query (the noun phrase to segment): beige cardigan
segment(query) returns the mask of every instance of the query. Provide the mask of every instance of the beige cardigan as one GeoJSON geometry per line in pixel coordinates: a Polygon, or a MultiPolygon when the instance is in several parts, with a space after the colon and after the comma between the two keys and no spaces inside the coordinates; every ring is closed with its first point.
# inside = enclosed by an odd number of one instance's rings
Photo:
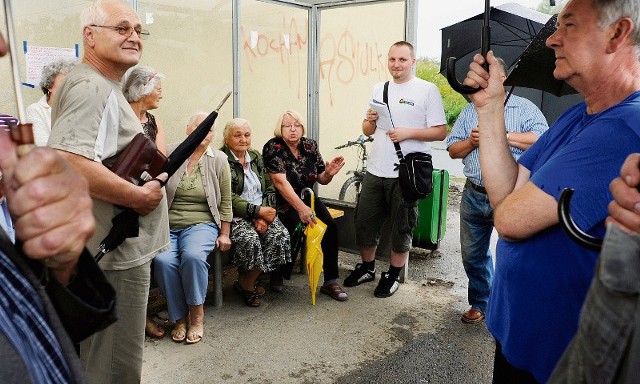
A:
{"type": "MultiPolygon", "coordinates": [[[[230,170],[226,154],[219,150],[208,147],[206,151],[200,159],[199,163],[203,174],[204,188],[209,208],[216,224],[219,228],[222,221],[231,222],[233,218],[231,192],[231,181],[230,170]]],[[[166,185],[166,190],[168,207],[170,208],[174,198],[176,190],[182,176],[186,173],[188,160],[187,159],[180,167],[172,177],[168,181],[166,185]]],[[[169,153],[173,152],[178,144],[177,143],[169,145],[169,153]]]]}

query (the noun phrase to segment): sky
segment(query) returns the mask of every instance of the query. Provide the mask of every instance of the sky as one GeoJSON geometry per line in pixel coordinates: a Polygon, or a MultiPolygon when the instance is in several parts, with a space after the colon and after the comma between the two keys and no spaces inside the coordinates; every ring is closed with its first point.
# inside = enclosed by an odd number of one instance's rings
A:
{"type": "MultiPolygon", "coordinates": [[[[484,12],[485,1],[481,0],[448,0],[444,1],[436,0],[420,0],[419,5],[418,33],[417,40],[417,56],[440,59],[441,49],[441,33],[440,29],[447,26],[484,12]]],[[[491,0],[491,6],[495,6],[511,2],[518,3],[529,8],[535,9],[543,0],[491,0]]],[[[481,31],[475,31],[480,35],[481,31]]]]}

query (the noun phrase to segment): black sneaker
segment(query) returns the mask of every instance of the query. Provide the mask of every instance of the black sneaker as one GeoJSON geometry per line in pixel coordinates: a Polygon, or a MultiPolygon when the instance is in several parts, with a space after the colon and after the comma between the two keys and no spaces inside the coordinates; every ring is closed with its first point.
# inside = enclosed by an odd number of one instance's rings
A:
{"type": "Polygon", "coordinates": [[[384,298],[392,296],[396,292],[399,287],[399,279],[393,280],[389,278],[389,273],[384,271],[381,275],[380,280],[374,292],[374,296],[380,298],[384,298]]]}
{"type": "Polygon", "coordinates": [[[375,268],[373,271],[365,269],[362,263],[357,263],[354,270],[351,273],[344,281],[344,286],[348,287],[352,287],[357,286],[363,283],[369,282],[375,280],[375,268]]]}

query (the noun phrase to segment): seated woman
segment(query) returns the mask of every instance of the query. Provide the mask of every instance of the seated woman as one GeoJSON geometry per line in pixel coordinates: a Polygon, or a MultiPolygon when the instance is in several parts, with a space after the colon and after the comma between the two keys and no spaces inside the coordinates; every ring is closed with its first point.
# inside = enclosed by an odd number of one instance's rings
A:
{"type": "MultiPolygon", "coordinates": [[[[300,197],[300,192],[306,187],[312,188],[316,181],[323,185],[328,184],[344,165],[344,158],[340,156],[325,164],[315,141],[304,137],[305,131],[303,120],[298,112],[287,110],[279,118],[274,132],[275,138],[270,139],[264,146],[263,151],[264,162],[277,192],[278,216],[291,234],[298,223],[312,225],[317,222],[309,206],[300,197]]],[[[319,291],[338,301],[347,301],[347,295],[337,282],[338,276],[338,234],[337,225],[320,199],[315,199],[315,215],[328,226],[321,243],[323,256],[324,284],[319,291]]],[[[293,261],[271,273],[271,290],[277,292],[283,292],[283,277],[289,279],[294,261],[297,255],[292,254],[293,261]]]]}
{"type": "Polygon", "coordinates": [[[160,120],[148,111],[157,109],[162,98],[162,92],[161,81],[166,77],[162,74],[157,72],[152,68],[147,66],[135,66],[125,76],[123,91],[125,97],[140,120],[145,135],[155,142],[157,147],[163,154],[167,155],[167,144],[163,125],[160,120]]]}
{"type": "MultiPolygon", "coordinates": [[[[155,280],[167,301],[169,320],[176,322],[171,334],[172,339],[177,342],[197,343],[203,338],[204,304],[207,289],[209,264],[207,258],[215,246],[224,252],[230,248],[231,242],[229,238],[232,213],[230,174],[226,155],[222,152],[208,147],[213,135],[213,129],[205,139],[169,180],[166,185],[167,201],[169,207],[170,249],[155,257],[153,267],[155,280]]],[[[207,117],[207,113],[198,113],[192,117],[187,129],[189,135],[207,117]]],[[[175,145],[171,145],[170,150],[175,149],[175,145]]]]}
{"type": "Polygon", "coordinates": [[[277,217],[275,189],[266,170],[260,153],[251,148],[251,127],[246,119],[236,118],[227,123],[223,131],[224,145],[222,149],[227,155],[231,171],[232,199],[234,217],[232,225],[231,238],[233,245],[233,263],[238,266],[239,276],[234,288],[240,293],[246,305],[256,307],[260,305],[259,295],[264,291],[256,288],[256,280],[264,272],[270,272],[291,260],[291,251],[289,233],[277,217]]]}
{"type": "Polygon", "coordinates": [[[51,62],[43,67],[39,85],[44,95],[35,103],[29,105],[26,109],[26,121],[33,124],[34,143],[38,146],[46,146],[51,132],[51,115],[52,107],[57,89],[63,81],[65,77],[77,64],[76,60],[63,58],[51,62]]]}

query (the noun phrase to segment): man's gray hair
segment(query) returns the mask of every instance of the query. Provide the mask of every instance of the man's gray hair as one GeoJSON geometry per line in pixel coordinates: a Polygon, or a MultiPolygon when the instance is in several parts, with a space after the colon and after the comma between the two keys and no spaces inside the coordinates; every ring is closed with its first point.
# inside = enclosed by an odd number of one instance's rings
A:
{"type": "Polygon", "coordinates": [[[204,117],[205,119],[209,114],[205,112],[197,112],[191,116],[189,120],[188,127],[194,125],[197,120],[204,117]]]}
{"type": "Polygon", "coordinates": [[[634,28],[631,35],[632,43],[634,45],[636,53],[640,56],[640,2],[636,0],[595,0],[595,8],[599,13],[599,26],[604,29],[622,17],[628,17],[632,20],[634,28]]]}
{"type": "Polygon", "coordinates": [[[77,64],[77,60],[73,59],[62,58],[51,62],[43,67],[40,81],[39,86],[45,95],[49,95],[49,90],[53,85],[57,76],[60,74],[65,75],[71,71],[77,64]]]}
{"type": "Polygon", "coordinates": [[[104,10],[103,7],[104,4],[113,3],[124,3],[123,1],[117,0],[97,0],[89,6],[82,11],[80,18],[82,29],[86,26],[95,25],[104,25],[107,19],[107,15],[104,10]]]}
{"type": "Polygon", "coordinates": [[[139,101],[142,97],[150,95],[158,83],[166,77],[162,74],[157,72],[152,68],[148,66],[134,66],[125,74],[124,79],[123,94],[129,103],[139,101]]]}

